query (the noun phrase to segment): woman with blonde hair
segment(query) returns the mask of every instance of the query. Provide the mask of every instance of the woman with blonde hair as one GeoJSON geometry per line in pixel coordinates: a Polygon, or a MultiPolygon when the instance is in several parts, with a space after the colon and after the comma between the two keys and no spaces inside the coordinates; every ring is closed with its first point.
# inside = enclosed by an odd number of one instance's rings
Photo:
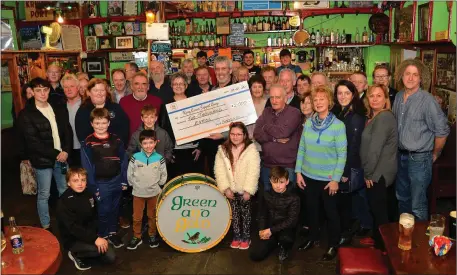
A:
{"type": "Polygon", "coordinates": [[[84,141],[88,135],[93,134],[93,129],[90,123],[90,114],[93,109],[98,108],[105,108],[109,111],[111,120],[108,131],[117,135],[123,142],[128,144],[129,124],[129,119],[118,103],[112,103],[110,89],[105,79],[94,78],[89,82],[87,92],[88,96],[77,111],[75,119],[75,127],[77,136],[79,141],[84,141]]]}
{"type": "Polygon", "coordinates": [[[387,195],[387,188],[394,183],[395,178],[397,171],[397,155],[398,139],[397,122],[393,114],[390,110],[389,97],[389,92],[387,86],[375,84],[368,88],[365,100],[366,106],[368,111],[367,116],[368,120],[362,134],[360,153],[361,160],[367,191],[368,202],[374,219],[373,235],[376,247],[383,248],[382,240],[378,229],[380,225],[389,223],[387,207],[391,203],[387,195]]]}
{"type": "Polygon", "coordinates": [[[327,219],[329,247],[326,253],[323,255],[322,260],[328,261],[333,259],[336,256],[341,234],[340,219],[337,206],[337,193],[343,173],[346,160],[347,144],[345,126],[330,110],[334,104],[333,93],[329,87],[322,85],[313,88],[311,94],[312,101],[315,112],[311,118],[306,121],[300,141],[295,170],[297,177],[297,183],[300,189],[304,190],[306,187],[306,206],[310,229],[309,238],[300,248],[304,250],[312,248],[319,239],[320,227],[319,213],[322,199],[324,207],[323,211],[327,219]]]}

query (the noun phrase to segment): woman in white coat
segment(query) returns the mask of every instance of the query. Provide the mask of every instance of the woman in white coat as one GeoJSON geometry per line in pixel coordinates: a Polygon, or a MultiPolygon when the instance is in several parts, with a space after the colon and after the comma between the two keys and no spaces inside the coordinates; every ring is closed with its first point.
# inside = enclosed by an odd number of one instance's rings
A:
{"type": "Polygon", "coordinates": [[[217,184],[222,193],[229,199],[232,210],[232,220],[233,224],[234,238],[231,244],[231,248],[248,249],[250,244],[251,208],[251,197],[256,193],[258,185],[258,181],[260,173],[260,156],[254,144],[249,138],[246,126],[241,122],[235,122],[230,124],[229,137],[223,144],[219,146],[216,156],[214,170],[217,184]]]}

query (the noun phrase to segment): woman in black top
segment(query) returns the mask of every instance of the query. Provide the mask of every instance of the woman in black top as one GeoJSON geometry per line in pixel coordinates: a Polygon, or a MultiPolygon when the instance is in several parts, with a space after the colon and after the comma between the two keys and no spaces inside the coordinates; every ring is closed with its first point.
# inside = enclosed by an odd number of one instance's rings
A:
{"type": "MultiPolygon", "coordinates": [[[[334,96],[338,106],[334,108],[336,117],[344,122],[346,128],[347,142],[347,158],[342,178],[340,184],[343,187],[348,184],[351,178],[351,169],[361,169],[360,150],[361,136],[365,123],[365,117],[363,105],[358,95],[357,90],[352,82],[345,80],[340,80],[335,87],[334,96]]],[[[343,233],[340,241],[340,245],[350,244],[351,238],[352,203],[353,197],[358,196],[357,192],[355,193],[346,193],[342,190],[339,197],[339,205],[342,231],[343,233]]],[[[368,214],[368,207],[365,205],[362,210],[364,214],[356,216],[362,221],[368,214]]],[[[345,191],[345,188],[340,189],[345,191]]]]}

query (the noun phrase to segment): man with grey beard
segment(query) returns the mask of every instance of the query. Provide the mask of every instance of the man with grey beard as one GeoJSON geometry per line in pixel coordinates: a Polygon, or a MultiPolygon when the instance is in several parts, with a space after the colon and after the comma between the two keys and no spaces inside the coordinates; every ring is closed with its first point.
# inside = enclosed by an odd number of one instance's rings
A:
{"type": "Polygon", "coordinates": [[[163,63],[156,60],[150,62],[149,70],[150,80],[149,85],[149,89],[148,93],[157,96],[164,102],[169,102],[173,96],[173,91],[169,82],[167,78],[165,78],[165,68],[163,63]]]}

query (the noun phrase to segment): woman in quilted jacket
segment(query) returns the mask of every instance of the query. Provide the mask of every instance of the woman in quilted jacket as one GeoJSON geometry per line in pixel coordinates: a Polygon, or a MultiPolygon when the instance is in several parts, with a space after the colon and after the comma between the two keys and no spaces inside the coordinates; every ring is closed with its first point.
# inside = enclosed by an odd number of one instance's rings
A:
{"type": "Polygon", "coordinates": [[[231,244],[231,248],[248,249],[250,244],[251,208],[251,197],[256,193],[257,189],[260,172],[260,157],[255,145],[249,138],[246,126],[241,122],[235,122],[230,124],[229,137],[223,144],[219,146],[216,156],[214,170],[217,184],[222,193],[229,199],[232,210],[232,215],[234,238],[231,244]]]}

